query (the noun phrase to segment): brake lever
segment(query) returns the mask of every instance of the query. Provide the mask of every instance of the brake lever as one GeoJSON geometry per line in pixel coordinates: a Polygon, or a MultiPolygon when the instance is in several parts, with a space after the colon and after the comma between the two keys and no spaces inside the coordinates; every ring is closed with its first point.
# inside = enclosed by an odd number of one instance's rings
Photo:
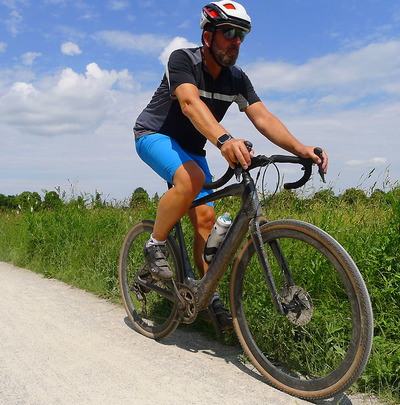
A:
{"type": "MultiPolygon", "coordinates": [[[[236,163],[235,166],[234,170],[234,174],[236,178],[237,182],[239,182],[241,181],[241,177],[243,170],[243,168],[240,163],[236,163]]],[[[250,152],[252,151],[253,145],[250,141],[244,141],[244,143],[249,153],[250,152]]]]}
{"type": "Polygon", "coordinates": [[[321,160],[321,162],[318,166],[318,172],[324,184],[325,182],[326,184],[325,176],[322,167],[324,161],[322,149],[320,147],[316,147],[315,149],[314,147],[314,152],[321,160]]]}
{"type": "Polygon", "coordinates": [[[237,182],[240,182],[241,180],[241,175],[243,171],[243,169],[240,163],[236,163],[235,165],[234,172],[235,177],[237,182]]]}

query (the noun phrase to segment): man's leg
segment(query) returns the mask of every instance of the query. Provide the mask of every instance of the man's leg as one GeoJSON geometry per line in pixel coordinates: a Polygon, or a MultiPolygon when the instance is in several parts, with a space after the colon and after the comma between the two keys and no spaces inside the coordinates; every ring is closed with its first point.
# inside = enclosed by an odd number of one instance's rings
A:
{"type": "Polygon", "coordinates": [[[203,257],[203,253],[205,244],[213,226],[215,222],[215,213],[214,208],[208,205],[203,205],[189,210],[189,217],[194,229],[194,240],[193,251],[194,261],[197,268],[199,272],[200,277],[202,278],[208,268],[208,264],[204,262],[203,257]]]}
{"type": "MultiPolygon", "coordinates": [[[[193,254],[195,263],[201,278],[204,274],[208,269],[208,264],[205,263],[202,256],[207,239],[215,222],[215,214],[213,206],[203,205],[198,207],[194,208],[189,211],[189,217],[194,228],[194,241],[193,254]]],[[[220,299],[217,290],[210,304],[220,328],[224,330],[229,330],[233,328],[232,316],[220,299]]],[[[203,316],[205,320],[210,321],[211,319],[208,314],[204,314],[203,316]]]]}
{"type": "Polygon", "coordinates": [[[188,211],[192,202],[201,190],[205,177],[201,168],[194,161],[188,161],[179,166],[174,175],[173,179],[174,187],[168,190],[160,200],[152,236],[146,244],[144,248],[144,254],[150,270],[154,277],[167,280],[173,278],[173,273],[166,259],[165,252],[165,242],[170,231],[177,221],[181,219],[188,211]]]}
{"type": "Polygon", "coordinates": [[[180,166],[176,171],[173,178],[173,182],[174,186],[165,193],[160,200],[157,213],[153,234],[153,238],[159,241],[165,241],[169,232],[176,223],[179,220],[188,212],[191,204],[202,188],[205,177],[201,168],[194,161],[188,161],[180,166]]]}

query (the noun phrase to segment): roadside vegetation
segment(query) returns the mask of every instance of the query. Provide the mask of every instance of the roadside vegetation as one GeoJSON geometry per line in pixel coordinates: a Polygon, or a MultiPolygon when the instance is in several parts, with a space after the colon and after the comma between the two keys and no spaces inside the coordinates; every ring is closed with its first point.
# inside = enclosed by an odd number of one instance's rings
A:
{"type": "MultiPolygon", "coordinates": [[[[115,302],[121,302],[118,281],[118,265],[119,253],[125,234],[134,223],[143,218],[154,218],[159,197],[155,195],[151,200],[144,188],[138,188],[127,202],[105,202],[101,194],[73,196],[68,198],[58,189],[43,194],[28,192],[15,196],[0,195],[0,260],[41,273],[46,277],[55,278],[115,302]]],[[[267,202],[268,219],[291,218],[303,220],[322,228],[334,237],[346,248],[357,264],[366,282],[371,297],[375,320],[375,333],[373,351],[366,370],[353,389],[376,394],[388,403],[400,403],[400,186],[396,185],[386,192],[375,190],[367,196],[363,190],[351,188],[338,197],[329,189],[316,192],[306,197],[300,193],[281,191],[267,202]]],[[[234,199],[216,203],[216,213],[237,212],[240,203],[234,199]]],[[[182,223],[190,247],[192,237],[191,227],[186,217],[182,223]]],[[[220,287],[221,296],[226,297],[228,293],[228,277],[224,277],[220,287]]],[[[199,329],[204,327],[204,323],[196,322],[193,327],[199,329]]]]}

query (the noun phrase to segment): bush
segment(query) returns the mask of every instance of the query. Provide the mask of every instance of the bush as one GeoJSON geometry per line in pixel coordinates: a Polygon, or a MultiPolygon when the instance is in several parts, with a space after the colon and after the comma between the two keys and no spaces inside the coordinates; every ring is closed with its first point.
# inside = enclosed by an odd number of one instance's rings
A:
{"type": "Polygon", "coordinates": [[[341,195],[340,200],[344,202],[350,204],[354,204],[358,202],[359,202],[363,203],[367,201],[367,197],[364,191],[360,189],[353,188],[349,188],[351,189],[348,189],[341,195]]]}

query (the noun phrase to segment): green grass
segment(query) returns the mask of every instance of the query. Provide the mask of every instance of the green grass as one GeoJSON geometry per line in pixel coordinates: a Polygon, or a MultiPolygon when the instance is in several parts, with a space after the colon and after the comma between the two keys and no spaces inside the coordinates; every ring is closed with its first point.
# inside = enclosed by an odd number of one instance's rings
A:
{"type": "MultiPolygon", "coordinates": [[[[339,198],[328,192],[317,193],[311,198],[298,198],[295,193],[281,192],[270,201],[267,208],[269,219],[294,218],[309,222],[325,230],[341,243],[354,259],[364,278],[370,293],[375,319],[375,335],[372,355],[364,373],[352,389],[362,392],[373,392],[388,402],[400,403],[400,231],[400,190],[398,186],[387,193],[373,193],[371,197],[350,190],[339,198]]],[[[156,211],[156,204],[146,198],[136,201],[134,208],[115,207],[97,202],[92,209],[87,209],[75,200],[52,203],[48,199],[45,208],[36,203],[35,209],[16,205],[0,210],[0,260],[33,270],[50,278],[54,278],[120,303],[120,293],[118,283],[118,263],[119,253],[125,234],[134,223],[141,219],[154,218],[156,211]]],[[[232,199],[223,203],[219,202],[215,207],[219,214],[229,210],[233,215],[238,209],[238,200],[232,199]]],[[[225,299],[228,295],[228,274],[220,283],[220,293],[225,299]]],[[[190,246],[192,238],[191,227],[186,217],[182,222],[190,246]]],[[[193,328],[204,328],[204,322],[196,321],[193,328]]],[[[262,305],[262,301],[253,303],[262,305]]]]}

